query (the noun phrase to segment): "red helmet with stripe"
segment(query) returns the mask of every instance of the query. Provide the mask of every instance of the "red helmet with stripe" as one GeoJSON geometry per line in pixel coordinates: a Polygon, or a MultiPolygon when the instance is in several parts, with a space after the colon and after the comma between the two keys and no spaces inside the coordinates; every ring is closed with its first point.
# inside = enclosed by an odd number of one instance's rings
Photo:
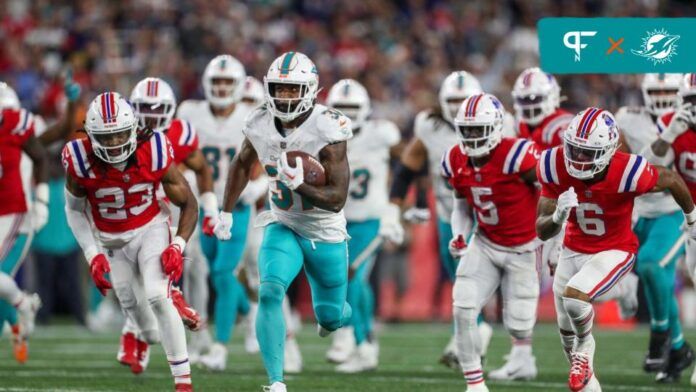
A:
{"type": "Polygon", "coordinates": [[[138,119],[140,128],[143,129],[148,128],[158,132],[166,131],[172,120],[176,107],[176,99],[170,85],[162,79],[153,77],[148,77],[137,83],[131,94],[130,99],[135,115],[138,119]]]}
{"type": "Polygon", "coordinates": [[[137,138],[136,131],[138,123],[131,106],[121,95],[115,92],[106,92],[97,96],[90,104],[86,114],[85,127],[96,155],[103,161],[114,164],[126,161],[135,150],[137,146],[137,138]]]}
{"type": "Polygon", "coordinates": [[[459,109],[454,120],[457,134],[461,141],[461,147],[468,156],[477,157],[486,155],[494,148],[498,145],[502,138],[503,116],[504,111],[503,106],[499,100],[491,94],[476,94],[464,100],[459,109]]]}
{"type": "Polygon", "coordinates": [[[609,164],[618,147],[619,135],[618,128],[613,114],[606,110],[595,107],[590,107],[577,114],[563,133],[564,156],[565,164],[568,174],[579,179],[589,179],[606,168],[609,164]]]}

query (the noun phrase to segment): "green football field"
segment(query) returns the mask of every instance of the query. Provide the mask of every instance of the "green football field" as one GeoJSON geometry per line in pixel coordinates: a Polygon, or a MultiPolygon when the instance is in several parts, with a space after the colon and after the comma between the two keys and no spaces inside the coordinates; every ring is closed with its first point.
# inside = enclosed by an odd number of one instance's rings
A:
{"type": "MultiPolygon", "coordinates": [[[[166,391],[174,389],[161,347],[155,347],[149,368],[143,375],[135,376],[115,361],[118,338],[117,333],[95,334],[69,326],[39,328],[32,341],[30,361],[25,365],[17,365],[11,357],[11,348],[7,339],[0,340],[0,391],[166,391]]],[[[286,377],[286,382],[290,391],[420,391],[464,391],[466,387],[461,375],[438,364],[437,360],[451,328],[444,324],[404,324],[385,327],[381,332],[381,363],[378,371],[357,375],[339,375],[333,372],[333,365],[324,361],[324,354],[329,341],[318,337],[313,326],[306,324],[298,337],[305,360],[305,371],[300,375],[286,377]]],[[[658,386],[639,368],[647,340],[647,329],[633,331],[598,331],[595,369],[605,391],[618,391],[689,390],[690,369],[683,375],[680,385],[658,386]]],[[[489,383],[489,388],[494,391],[567,391],[565,384],[568,367],[561,350],[555,328],[550,325],[541,325],[536,328],[534,348],[540,376],[533,382],[489,383]]],[[[260,357],[243,353],[241,336],[237,336],[232,343],[228,371],[221,373],[212,373],[197,369],[192,372],[196,391],[259,391],[266,380],[260,357]]],[[[485,369],[489,370],[503,364],[502,355],[509,350],[509,339],[502,328],[497,328],[489,352],[489,359],[485,369]]],[[[687,333],[687,337],[696,342],[696,333],[687,333]]]]}

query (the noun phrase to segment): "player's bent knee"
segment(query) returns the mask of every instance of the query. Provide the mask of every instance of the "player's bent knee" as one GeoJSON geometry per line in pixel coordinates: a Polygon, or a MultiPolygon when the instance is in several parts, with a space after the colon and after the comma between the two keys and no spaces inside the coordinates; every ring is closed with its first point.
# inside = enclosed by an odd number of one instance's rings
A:
{"type": "Polygon", "coordinates": [[[262,282],[259,287],[259,304],[272,305],[278,305],[282,304],[283,299],[285,295],[285,288],[281,284],[274,282],[262,282]]]}
{"type": "Polygon", "coordinates": [[[118,299],[121,306],[125,309],[134,309],[137,305],[137,299],[133,290],[131,286],[127,284],[119,285],[114,287],[114,291],[118,299]]]}
{"type": "Polygon", "coordinates": [[[471,307],[462,307],[455,305],[453,311],[454,316],[456,325],[458,329],[472,329],[477,327],[478,312],[475,308],[471,307]]]}
{"type": "Polygon", "coordinates": [[[586,302],[591,302],[591,297],[587,294],[573,287],[569,286],[565,286],[562,295],[563,298],[571,298],[586,302]]]}
{"type": "Polygon", "coordinates": [[[343,311],[341,307],[334,305],[319,304],[314,307],[315,315],[319,324],[326,329],[330,331],[334,331],[342,326],[342,321],[343,311]]]}
{"type": "Polygon", "coordinates": [[[461,277],[457,277],[454,286],[452,295],[453,297],[453,304],[455,307],[466,308],[473,308],[477,306],[478,293],[476,291],[477,285],[470,279],[466,279],[461,277]]]}
{"type": "Polygon", "coordinates": [[[143,340],[149,344],[156,344],[160,342],[160,339],[159,330],[155,329],[153,330],[142,330],[140,333],[143,340]]]}
{"type": "Polygon", "coordinates": [[[503,320],[505,325],[509,332],[513,337],[521,339],[531,336],[531,331],[535,325],[536,317],[536,299],[530,299],[528,300],[517,300],[508,302],[504,307],[503,312],[503,320]],[[528,335],[519,337],[516,335],[518,334],[524,335],[528,333],[528,335]]]}

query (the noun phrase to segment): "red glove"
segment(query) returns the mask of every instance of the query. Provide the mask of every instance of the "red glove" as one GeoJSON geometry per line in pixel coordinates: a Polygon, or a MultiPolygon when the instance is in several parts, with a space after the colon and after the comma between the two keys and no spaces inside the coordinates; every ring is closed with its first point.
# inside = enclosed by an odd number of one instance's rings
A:
{"type": "Polygon", "coordinates": [[[162,266],[164,273],[170,277],[173,281],[177,281],[180,279],[183,272],[183,263],[182,250],[180,245],[176,243],[172,243],[165,249],[161,256],[161,260],[162,266]]]}
{"type": "Polygon", "coordinates": [[[110,272],[110,267],[107,259],[104,254],[98,254],[90,261],[90,273],[95,284],[98,289],[103,296],[105,296],[108,289],[112,289],[112,285],[103,275],[110,272]]]}
{"type": "Polygon", "coordinates": [[[455,258],[459,258],[465,255],[467,250],[467,245],[463,235],[460,234],[455,238],[452,239],[449,244],[449,250],[451,255],[455,258]]]}
{"type": "Polygon", "coordinates": [[[216,223],[216,219],[214,217],[210,216],[206,216],[203,218],[202,229],[203,233],[207,236],[214,236],[214,228],[216,223]]]}

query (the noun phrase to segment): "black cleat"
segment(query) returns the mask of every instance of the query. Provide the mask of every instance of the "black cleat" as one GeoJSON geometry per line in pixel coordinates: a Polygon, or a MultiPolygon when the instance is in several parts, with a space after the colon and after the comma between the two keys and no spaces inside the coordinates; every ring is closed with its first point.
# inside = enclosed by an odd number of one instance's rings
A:
{"type": "Polygon", "coordinates": [[[655,372],[664,370],[667,364],[669,358],[671,345],[670,330],[662,332],[651,332],[649,344],[649,351],[644,360],[643,367],[644,371],[649,372],[655,372]]]}
{"type": "Polygon", "coordinates": [[[658,373],[656,379],[657,382],[662,383],[673,383],[678,381],[681,375],[682,371],[690,367],[694,363],[695,357],[694,351],[686,341],[681,348],[677,350],[671,350],[669,357],[668,364],[665,370],[658,373]]]}
{"type": "Polygon", "coordinates": [[[449,368],[457,371],[461,371],[461,368],[457,357],[455,353],[453,352],[445,352],[443,354],[439,360],[439,363],[449,368]]]}

